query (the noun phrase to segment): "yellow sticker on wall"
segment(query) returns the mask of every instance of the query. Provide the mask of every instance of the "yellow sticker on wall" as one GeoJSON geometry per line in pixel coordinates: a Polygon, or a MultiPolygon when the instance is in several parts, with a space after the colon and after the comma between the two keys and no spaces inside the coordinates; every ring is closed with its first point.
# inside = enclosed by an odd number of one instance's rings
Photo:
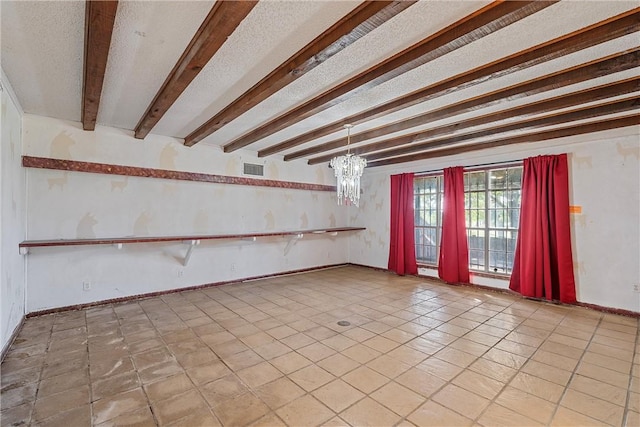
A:
{"type": "Polygon", "coordinates": [[[582,212],[582,206],[576,205],[570,205],[569,208],[569,212],[573,214],[581,214],[582,212]]]}

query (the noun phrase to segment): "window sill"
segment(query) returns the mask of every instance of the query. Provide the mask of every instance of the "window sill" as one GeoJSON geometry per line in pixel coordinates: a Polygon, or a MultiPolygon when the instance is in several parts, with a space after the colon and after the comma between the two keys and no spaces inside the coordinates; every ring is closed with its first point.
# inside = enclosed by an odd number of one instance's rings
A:
{"type": "Polygon", "coordinates": [[[490,278],[504,280],[510,280],[511,275],[509,274],[498,273],[482,272],[470,270],[470,275],[474,276],[490,278]]]}
{"type": "MultiPolygon", "coordinates": [[[[510,280],[511,275],[509,274],[482,272],[470,270],[470,275],[473,276],[489,278],[503,280],[507,281],[510,280]]],[[[420,268],[433,270],[437,270],[438,266],[426,264],[417,263],[417,267],[420,268]]]]}

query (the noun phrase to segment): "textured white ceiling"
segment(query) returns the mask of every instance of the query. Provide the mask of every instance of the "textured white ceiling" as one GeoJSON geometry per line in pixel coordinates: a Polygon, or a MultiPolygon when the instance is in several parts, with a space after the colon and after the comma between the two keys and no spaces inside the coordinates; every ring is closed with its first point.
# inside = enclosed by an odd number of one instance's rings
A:
{"type": "Polygon", "coordinates": [[[0,1],[1,61],[2,67],[10,81],[25,112],[75,121],[80,120],[84,45],[84,20],[85,14],[84,1],[45,2],[31,1],[0,1]]]}
{"type": "MultiPolygon", "coordinates": [[[[369,34],[327,60],[323,65],[312,70],[239,118],[203,141],[218,144],[225,143],[253,128],[265,121],[278,115],[283,110],[287,110],[320,93],[332,86],[357,74],[412,45],[429,35],[453,23],[462,17],[472,13],[489,2],[421,2],[412,6],[369,34]]],[[[286,130],[281,134],[292,136],[286,130]]],[[[379,103],[378,99],[372,99],[373,103],[379,103]]],[[[422,80],[419,75],[417,80],[422,80]]]]}
{"type": "MultiPolygon", "coordinates": [[[[638,43],[637,35],[632,34],[591,48],[506,75],[499,78],[487,80],[477,85],[449,93],[445,95],[355,126],[352,130],[352,135],[371,129],[386,125],[471,98],[525,82],[538,77],[558,72],[570,67],[586,63],[597,55],[602,56],[625,51],[638,43]]],[[[638,75],[638,68],[604,77],[513,100],[507,100],[490,107],[478,109],[472,112],[447,118],[405,131],[370,140],[358,145],[365,145],[378,140],[431,128],[446,123],[450,123],[496,111],[545,99],[608,83],[622,80],[638,75]]],[[[276,143],[287,138],[280,137],[286,131],[296,134],[316,127],[323,123],[336,120],[354,110],[364,110],[367,104],[360,101],[357,97],[330,109],[325,112],[297,124],[298,132],[293,132],[293,129],[283,131],[251,146],[258,148],[276,143]]],[[[282,152],[282,154],[287,154],[338,138],[347,134],[343,130],[282,152]]],[[[393,82],[388,82],[369,92],[388,91],[391,100],[393,97],[393,82]]],[[[435,64],[432,70],[446,69],[435,64]]],[[[446,75],[436,80],[450,76],[446,75]]]]}
{"type": "Polygon", "coordinates": [[[211,117],[311,41],[356,6],[359,2],[260,2],[252,11],[212,59],[159,123],[155,131],[165,134],[184,137],[211,117]]]}
{"type": "MultiPolygon", "coordinates": [[[[544,42],[616,15],[628,9],[629,4],[598,2],[561,2],[448,54],[307,119],[262,140],[250,146],[258,150],[355,113],[437,82],[544,42]],[[573,18],[567,22],[568,15],[573,18]]],[[[428,106],[420,105],[356,126],[354,133],[412,116],[428,109],[433,109],[461,100],[557,71],[639,45],[636,34],[624,38],[624,42],[614,41],[498,78],[492,79],[465,91],[465,95],[454,93],[428,101],[428,106]]],[[[334,139],[336,134],[315,141],[302,147],[334,139]]],[[[215,144],[214,137],[227,129],[223,128],[207,140],[215,144]]],[[[227,136],[226,141],[238,136],[248,129],[227,136]]],[[[285,152],[298,151],[300,146],[285,152]]]]}
{"type": "MultiPolygon", "coordinates": [[[[181,138],[190,133],[358,5],[360,1],[287,1],[261,0],[154,128],[151,133],[181,138]]],[[[1,33],[1,63],[25,112],[75,121],[80,121],[84,40],[84,1],[0,1],[1,33]]],[[[130,1],[120,0],[109,55],[98,119],[99,124],[132,131],[214,3],[210,0],[194,1],[130,1]]],[[[250,145],[248,150],[260,150],[305,132],[463,72],[638,7],[638,1],[562,1],[413,70],[366,91],[250,145]]],[[[476,1],[420,1],[205,139],[200,144],[220,146],[419,41],[488,4],[489,0],[476,1]]],[[[381,126],[456,102],[638,46],[639,41],[637,33],[448,94],[357,126],[354,133],[381,126]]],[[[520,99],[512,100],[395,134],[407,133],[484,114],[637,75],[637,69],[520,99]]],[[[277,154],[282,155],[335,139],[342,131],[277,154]]]]}
{"type": "Polygon", "coordinates": [[[131,130],[135,127],[159,89],[213,5],[214,1],[179,2],[157,1],[120,1],[118,7],[105,78],[102,98],[97,123],[131,130]]]}

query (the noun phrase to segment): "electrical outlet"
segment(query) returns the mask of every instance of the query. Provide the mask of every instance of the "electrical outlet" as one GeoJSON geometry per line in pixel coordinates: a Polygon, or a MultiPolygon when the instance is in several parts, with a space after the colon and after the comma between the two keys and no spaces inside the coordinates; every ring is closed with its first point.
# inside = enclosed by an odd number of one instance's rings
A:
{"type": "Polygon", "coordinates": [[[634,284],[633,287],[633,291],[636,292],[640,293],[640,284],[634,284]]]}
{"type": "Polygon", "coordinates": [[[88,281],[84,281],[82,285],[83,287],[83,291],[90,291],[91,289],[91,283],[88,281]]]}
{"type": "Polygon", "coordinates": [[[184,270],[183,269],[179,269],[177,272],[177,277],[183,277],[184,270]]]}
{"type": "Polygon", "coordinates": [[[235,272],[236,270],[236,265],[235,263],[231,263],[231,264],[230,268],[232,272],[235,272]]]}

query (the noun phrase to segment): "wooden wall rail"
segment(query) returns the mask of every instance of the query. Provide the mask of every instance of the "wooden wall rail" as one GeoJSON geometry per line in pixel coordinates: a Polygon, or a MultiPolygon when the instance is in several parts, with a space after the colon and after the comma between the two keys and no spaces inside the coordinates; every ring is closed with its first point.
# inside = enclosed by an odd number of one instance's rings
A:
{"type": "Polygon", "coordinates": [[[314,191],[336,191],[335,186],[296,182],[218,175],[190,172],[148,168],[68,160],[27,156],[22,156],[22,165],[25,167],[80,172],[115,175],[156,178],[224,184],[268,187],[314,191]]]}

